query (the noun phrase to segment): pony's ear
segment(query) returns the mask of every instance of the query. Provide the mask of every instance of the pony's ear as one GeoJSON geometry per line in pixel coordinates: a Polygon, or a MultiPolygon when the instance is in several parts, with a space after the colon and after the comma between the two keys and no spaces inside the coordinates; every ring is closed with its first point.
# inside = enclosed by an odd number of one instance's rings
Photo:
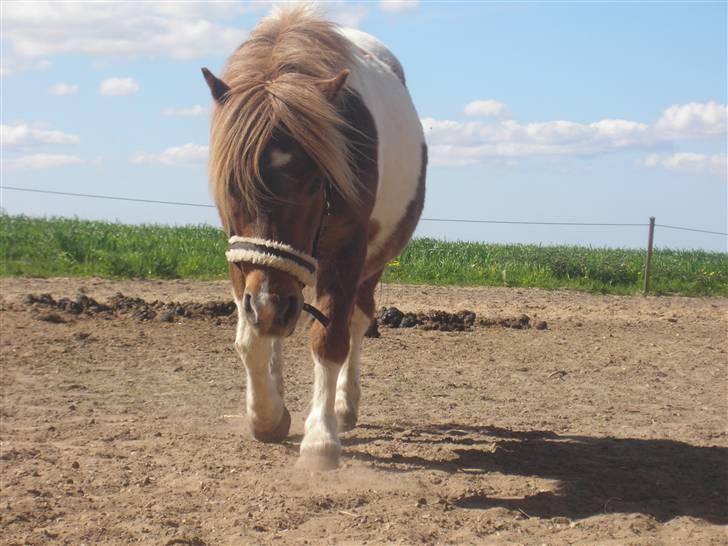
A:
{"type": "Polygon", "coordinates": [[[350,72],[348,69],[343,69],[338,75],[333,78],[321,81],[318,83],[319,87],[329,101],[334,101],[345,84],[350,72]]]}
{"type": "Polygon", "coordinates": [[[201,70],[213,97],[216,102],[221,103],[224,99],[225,94],[230,90],[230,87],[224,82],[218,78],[208,69],[203,67],[201,70]]]}

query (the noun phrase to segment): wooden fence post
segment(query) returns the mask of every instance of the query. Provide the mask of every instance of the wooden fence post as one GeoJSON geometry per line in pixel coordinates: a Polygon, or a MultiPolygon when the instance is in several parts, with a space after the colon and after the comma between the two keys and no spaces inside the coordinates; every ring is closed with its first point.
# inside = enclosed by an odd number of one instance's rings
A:
{"type": "Polygon", "coordinates": [[[653,243],[654,237],[655,217],[650,217],[647,253],[645,267],[643,292],[646,296],[650,289],[650,279],[652,267],[653,243]]]}

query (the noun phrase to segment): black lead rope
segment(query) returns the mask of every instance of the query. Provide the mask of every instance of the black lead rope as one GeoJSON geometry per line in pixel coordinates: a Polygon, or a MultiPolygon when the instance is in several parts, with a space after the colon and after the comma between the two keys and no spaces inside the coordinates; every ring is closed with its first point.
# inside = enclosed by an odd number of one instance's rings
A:
{"type": "Polygon", "coordinates": [[[319,310],[313,306],[308,303],[303,303],[303,310],[309,313],[313,318],[317,320],[326,328],[330,322],[328,318],[319,310]]]}
{"type": "MultiPolygon", "coordinates": [[[[330,181],[327,180],[324,187],[324,196],[325,202],[318,227],[315,235],[312,252],[313,258],[318,259],[319,255],[319,244],[326,216],[334,216],[334,210],[332,200],[333,190],[330,181]]],[[[320,322],[326,329],[331,321],[319,310],[308,303],[303,303],[303,310],[309,313],[312,317],[320,322]]]]}

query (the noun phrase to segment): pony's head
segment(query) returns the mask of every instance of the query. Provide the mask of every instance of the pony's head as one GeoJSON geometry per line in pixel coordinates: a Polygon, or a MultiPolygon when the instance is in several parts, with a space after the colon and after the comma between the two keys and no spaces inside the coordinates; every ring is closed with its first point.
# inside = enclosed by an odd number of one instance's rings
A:
{"type": "Polygon", "coordinates": [[[228,257],[235,294],[242,313],[259,335],[281,338],[292,333],[303,306],[302,287],[315,282],[316,242],[329,197],[333,194],[347,202],[358,199],[357,183],[351,168],[350,151],[344,134],[346,123],[337,112],[337,102],[350,71],[343,69],[331,76],[330,67],[314,65],[305,70],[280,63],[274,68],[255,65],[255,36],[252,45],[245,43],[231,59],[223,81],[204,68],[203,73],[215,102],[211,130],[209,169],[211,188],[223,225],[231,241],[228,257]]]}

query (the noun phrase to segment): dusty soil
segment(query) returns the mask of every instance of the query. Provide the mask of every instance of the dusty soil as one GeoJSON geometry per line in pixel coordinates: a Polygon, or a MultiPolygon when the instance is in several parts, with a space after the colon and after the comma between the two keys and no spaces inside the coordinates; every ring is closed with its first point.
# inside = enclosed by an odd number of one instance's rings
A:
{"type": "Polygon", "coordinates": [[[294,419],[290,438],[281,445],[263,445],[249,439],[242,414],[245,384],[242,366],[232,348],[234,321],[224,306],[230,300],[228,283],[0,279],[2,390],[0,544],[159,544],[163,545],[308,544],[568,544],[725,544],[728,517],[727,347],[728,299],[595,296],[563,291],[386,286],[378,294],[379,306],[431,318],[430,310],[475,312],[461,332],[430,329],[427,321],[410,328],[379,327],[380,337],[365,340],[360,426],[345,435],[343,468],[329,473],[307,473],[293,468],[311,387],[311,366],[303,327],[287,342],[286,401],[294,419]],[[132,304],[139,297],[153,312],[144,318],[132,304]],[[34,301],[26,295],[50,294],[55,304],[34,301]]]}

